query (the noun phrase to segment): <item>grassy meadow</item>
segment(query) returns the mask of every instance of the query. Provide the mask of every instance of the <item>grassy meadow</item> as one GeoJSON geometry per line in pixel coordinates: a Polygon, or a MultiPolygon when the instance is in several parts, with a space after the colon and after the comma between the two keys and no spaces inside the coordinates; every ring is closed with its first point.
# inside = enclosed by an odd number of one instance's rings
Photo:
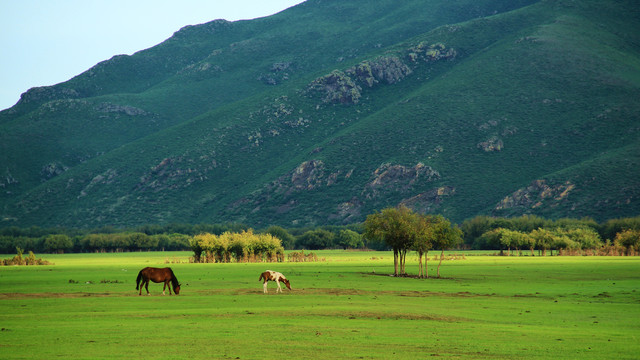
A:
{"type": "MultiPolygon", "coordinates": [[[[5,359],[96,358],[196,359],[343,358],[423,358],[428,357],[494,359],[574,359],[637,358],[640,348],[640,257],[500,257],[468,252],[464,259],[443,261],[440,280],[434,277],[437,261],[429,260],[430,279],[392,278],[393,258],[390,252],[317,251],[323,261],[314,263],[230,264],[188,264],[189,252],[147,252],[139,253],[39,255],[55,265],[0,267],[0,352],[5,359]],[[161,296],[162,284],[149,285],[151,296],[139,296],[135,288],[135,276],[143,266],[171,266],[183,286],[179,296],[161,296]],[[265,269],[281,271],[290,279],[293,290],[275,295],[275,284],[270,283],[268,295],[263,294],[258,274],[265,269]]],[[[408,274],[417,274],[417,257],[409,255],[406,262],[408,274]]]]}

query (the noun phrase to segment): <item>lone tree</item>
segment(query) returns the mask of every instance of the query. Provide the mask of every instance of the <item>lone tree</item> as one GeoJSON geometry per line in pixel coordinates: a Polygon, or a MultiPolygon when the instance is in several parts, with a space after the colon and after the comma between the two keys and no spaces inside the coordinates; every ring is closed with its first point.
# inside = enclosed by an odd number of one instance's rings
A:
{"type": "Polygon", "coordinates": [[[452,248],[462,241],[462,232],[456,225],[452,225],[450,221],[440,215],[423,215],[415,213],[403,205],[396,208],[383,209],[380,213],[375,213],[368,216],[365,222],[365,236],[370,239],[383,241],[394,250],[394,276],[406,275],[405,268],[406,253],[410,250],[418,251],[419,261],[419,276],[428,277],[426,258],[429,250],[438,249],[442,251],[440,262],[438,266],[438,277],[440,277],[439,271],[442,261],[444,250],[452,248]],[[422,267],[422,258],[425,254],[425,268],[423,274],[422,267]]]}
{"type": "Polygon", "coordinates": [[[393,249],[394,257],[394,276],[405,275],[405,261],[407,251],[411,249],[417,236],[417,224],[420,216],[406,207],[402,205],[396,208],[388,208],[384,209],[379,213],[375,213],[367,216],[365,223],[365,236],[370,239],[384,242],[393,249]]]}

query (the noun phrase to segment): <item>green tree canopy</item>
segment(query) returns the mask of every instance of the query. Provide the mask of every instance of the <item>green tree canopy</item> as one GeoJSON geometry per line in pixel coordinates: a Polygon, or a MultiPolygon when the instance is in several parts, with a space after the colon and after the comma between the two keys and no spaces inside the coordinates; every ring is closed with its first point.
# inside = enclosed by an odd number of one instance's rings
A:
{"type": "Polygon", "coordinates": [[[279,226],[274,225],[267,228],[264,232],[273,236],[281,240],[282,242],[282,246],[286,249],[293,249],[295,245],[295,237],[292,235],[285,229],[279,226]]]}
{"type": "Polygon", "coordinates": [[[298,248],[314,250],[329,248],[333,247],[334,235],[332,232],[322,229],[318,229],[316,230],[311,230],[307,231],[300,236],[296,242],[296,247],[298,248]]]}
{"type": "Polygon", "coordinates": [[[388,208],[384,209],[379,213],[375,213],[368,216],[365,222],[365,236],[370,239],[384,242],[392,248],[394,253],[394,276],[402,275],[406,274],[405,269],[406,252],[411,249],[419,236],[420,227],[419,222],[420,216],[404,206],[400,206],[396,208],[388,208]]]}
{"type": "Polygon", "coordinates": [[[441,254],[437,272],[437,276],[440,277],[440,268],[444,254],[444,250],[450,249],[456,246],[462,242],[462,237],[463,233],[457,225],[452,225],[449,220],[441,216],[437,216],[433,224],[433,249],[441,249],[441,254]]]}
{"type": "Polygon", "coordinates": [[[43,246],[44,246],[45,251],[55,253],[53,252],[60,253],[64,253],[64,251],[73,248],[73,243],[70,237],[64,234],[52,234],[54,235],[49,235],[45,237],[43,246]]]}
{"type": "Polygon", "coordinates": [[[360,234],[352,230],[346,229],[342,229],[338,234],[336,239],[336,243],[344,249],[353,249],[360,248],[364,247],[364,243],[360,234]]]}

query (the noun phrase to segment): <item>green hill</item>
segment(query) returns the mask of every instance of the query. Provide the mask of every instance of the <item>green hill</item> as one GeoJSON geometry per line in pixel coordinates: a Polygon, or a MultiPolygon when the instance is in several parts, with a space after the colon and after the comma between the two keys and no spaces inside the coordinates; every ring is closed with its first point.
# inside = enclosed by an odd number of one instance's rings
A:
{"type": "Polygon", "coordinates": [[[639,149],[640,105],[640,12],[632,1],[348,1],[309,1],[273,16],[249,21],[229,22],[221,20],[183,28],[163,43],[130,56],[117,56],[62,84],[29,90],[14,107],[0,113],[0,210],[2,225],[89,226],[181,222],[244,222],[253,226],[338,224],[358,222],[375,210],[403,203],[421,212],[438,212],[457,221],[480,214],[511,216],[532,213],[552,218],[590,216],[599,220],[640,214],[639,149]]]}

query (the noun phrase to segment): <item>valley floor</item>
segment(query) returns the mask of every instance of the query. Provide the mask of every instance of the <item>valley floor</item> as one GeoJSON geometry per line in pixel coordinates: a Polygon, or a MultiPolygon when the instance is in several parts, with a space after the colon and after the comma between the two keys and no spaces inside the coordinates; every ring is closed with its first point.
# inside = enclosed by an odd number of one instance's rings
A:
{"type": "MultiPolygon", "coordinates": [[[[455,260],[445,260],[440,270],[442,278],[435,278],[436,261],[429,260],[430,279],[392,278],[393,258],[390,252],[317,251],[320,261],[312,263],[224,264],[189,264],[189,252],[43,255],[55,265],[0,267],[0,345],[4,359],[58,358],[116,359],[127,358],[165,359],[174,358],[266,359],[286,357],[295,359],[338,358],[363,358],[367,359],[439,357],[473,359],[571,359],[636,358],[640,348],[637,339],[640,335],[640,257],[499,257],[469,252],[455,260]],[[182,285],[180,296],[162,296],[162,284],[149,285],[151,296],[139,296],[135,288],[136,275],[144,266],[171,267],[182,285]],[[263,294],[259,274],[266,269],[280,271],[290,278],[292,289],[276,295],[274,283],[269,283],[269,294],[263,294]]],[[[408,255],[407,272],[417,275],[417,258],[408,255]]]]}

